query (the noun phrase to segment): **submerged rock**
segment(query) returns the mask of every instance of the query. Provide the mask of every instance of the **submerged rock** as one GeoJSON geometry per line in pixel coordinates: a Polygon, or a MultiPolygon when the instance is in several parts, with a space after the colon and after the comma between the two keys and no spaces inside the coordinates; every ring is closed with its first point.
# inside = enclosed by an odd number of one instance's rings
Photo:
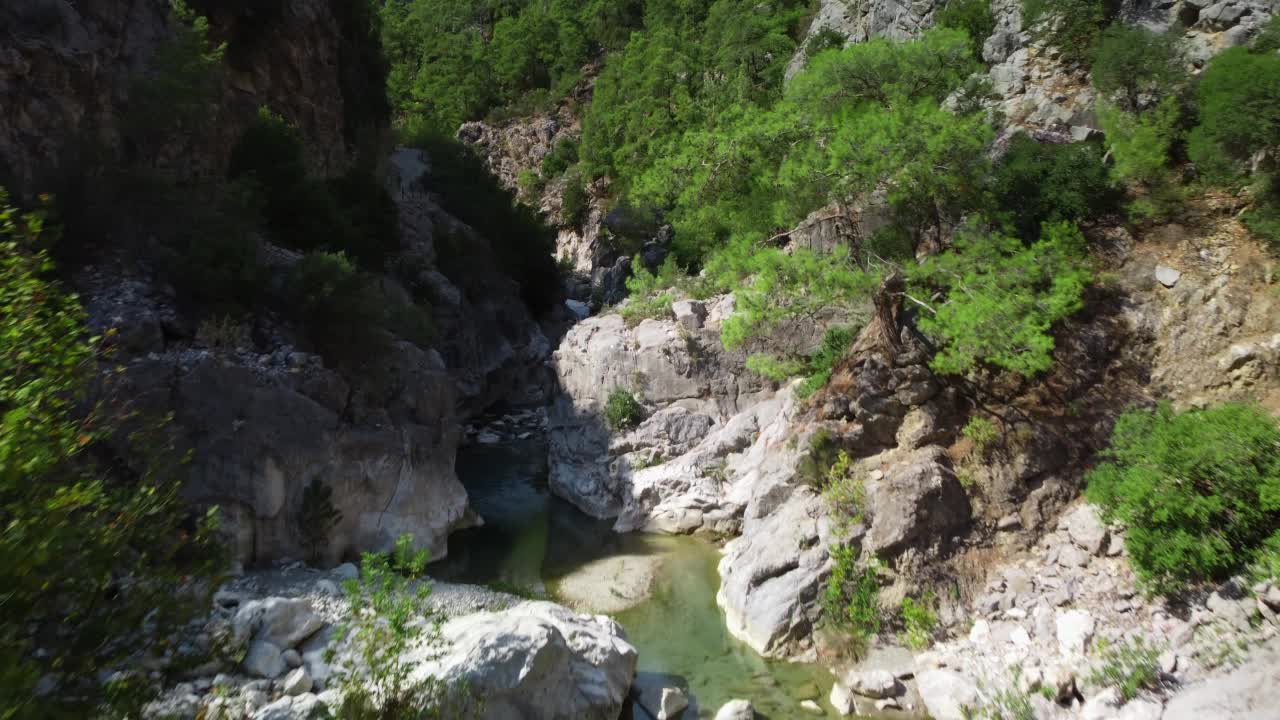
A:
{"type": "Polygon", "coordinates": [[[755,711],[750,701],[743,699],[736,699],[728,702],[719,709],[715,716],[715,720],[754,720],[755,716],[755,711]]]}
{"type": "Polygon", "coordinates": [[[622,555],[593,561],[582,566],[560,579],[556,587],[556,596],[563,602],[578,610],[612,614],[623,611],[643,603],[651,594],[664,561],[660,555],[622,555]]]}

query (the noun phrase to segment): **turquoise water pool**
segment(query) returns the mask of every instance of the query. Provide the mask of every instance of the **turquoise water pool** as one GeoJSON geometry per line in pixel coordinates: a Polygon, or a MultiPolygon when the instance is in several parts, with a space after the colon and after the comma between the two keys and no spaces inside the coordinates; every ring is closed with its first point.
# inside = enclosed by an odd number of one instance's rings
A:
{"type": "MultiPolygon", "coordinates": [[[[762,717],[783,718],[821,717],[800,709],[800,701],[811,699],[830,712],[825,700],[832,683],[829,673],[813,665],[768,661],[729,635],[715,597],[720,582],[716,568],[720,556],[717,546],[699,538],[613,533],[610,522],[592,519],[550,493],[546,484],[545,443],[534,439],[501,445],[464,447],[458,454],[458,472],[471,497],[472,506],[485,520],[485,526],[461,531],[451,537],[449,556],[432,569],[441,579],[482,584],[540,594],[557,601],[557,583],[590,562],[617,556],[655,556],[661,560],[651,596],[637,606],[613,614],[640,653],[638,686],[643,690],[643,705],[653,707],[662,686],[680,685],[697,699],[697,717],[712,717],[719,706],[732,698],[749,698],[762,717]]],[[[649,718],[644,707],[632,707],[634,718],[649,718]]]]}

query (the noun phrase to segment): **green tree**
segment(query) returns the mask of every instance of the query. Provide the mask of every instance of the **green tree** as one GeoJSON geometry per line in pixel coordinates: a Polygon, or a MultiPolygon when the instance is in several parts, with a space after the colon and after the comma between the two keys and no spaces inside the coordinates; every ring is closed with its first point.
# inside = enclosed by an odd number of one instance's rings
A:
{"type": "Polygon", "coordinates": [[[1177,92],[1187,76],[1177,45],[1177,38],[1167,33],[1157,33],[1142,27],[1115,24],[1105,30],[1097,47],[1093,52],[1092,78],[1093,84],[1103,96],[1126,112],[1135,113],[1141,111],[1147,102],[1156,102],[1177,92]]]}
{"type": "Polygon", "coordinates": [[[1078,63],[1084,63],[1089,60],[1091,51],[1110,18],[1105,0],[1023,0],[1023,10],[1024,26],[1030,28],[1041,38],[1058,48],[1065,59],[1078,63]]]}
{"type": "Polygon", "coordinates": [[[362,557],[360,578],[346,581],[342,587],[351,606],[346,621],[340,625],[325,659],[336,667],[335,681],[343,699],[334,716],[340,720],[395,720],[406,718],[429,720],[472,716],[481,703],[464,684],[448,682],[419,672],[419,665],[438,656],[445,649],[439,631],[439,621],[427,602],[432,588],[422,577],[428,558],[426,551],[414,551],[412,535],[401,535],[391,556],[367,552],[362,557]]]}
{"type": "Polygon", "coordinates": [[[1255,405],[1227,404],[1215,408],[1177,412],[1168,406],[1128,412],[1118,420],[1101,464],[1088,474],[1087,497],[1102,508],[1106,518],[1126,525],[1126,544],[1138,578],[1156,593],[1174,593],[1197,581],[1222,579],[1252,563],[1267,537],[1280,530],[1280,429],[1268,413],[1255,405]]]}
{"type": "Polygon", "coordinates": [[[386,328],[388,324],[388,309],[371,276],[362,272],[342,253],[315,252],[305,256],[292,271],[288,280],[288,292],[291,310],[301,323],[313,345],[325,355],[342,365],[353,366],[362,363],[386,345],[386,328]]]}
{"type": "Polygon", "coordinates": [[[1273,53],[1252,53],[1244,48],[1233,48],[1214,57],[1201,79],[1198,88],[1201,121],[1198,131],[1201,141],[1239,162],[1245,162],[1260,151],[1273,151],[1280,146],[1280,56],[1273,53]]]}
{"type": "Polygon", "coordinates": [[[996,21],[990,7],[990,0],[950,0],[936,17],[936,25],[964,31],[969,37],[971,50],[974,58],[982,60],[985,41],[991,36],[996,27],[996,21]]]}
{"type": "Polygon", "coordinates": [[[0,713],[5,720],[125,715],[136,712],[152,683],[134,673],[124,672],[104,685],[99,676],[134,667],[144,653],[162,654],[169,637],[197,611],[174,593],[188,578],[205,576],[212,568],[210,533],[213,516],[188,526],[175,498],[182,480],[180,456],[169,437],[129,409],[94,401],[89,390],[97,375],[98,341],[87,336],[79,301],[51,279],[53,268],[44,244],[42,215],[17,212],[0,190],[0,550],[6,559],[0,568],[0,713]],[[132,452],[131,471],[113,460],[107,445],[123,441],[132,452]],[[36,684],[53,685],[37,697],[36,684]]]}
{"type": "Polygon", "coordinates": [[[1068,223],[1046,225],[1039,240],[1029,245],[1017,238],[971,230],[962,232],[955,238],[953,251],[934,256],[907,273],[923,298],[940,292],[946,300],[920,314],[917,326],[939,344],[939,350],[931,365],[936,372],[961,375],[983,364],[1030,376],[1052,367],[1054,342],[1051,330],[1055,324],[1083,307],[1082,294],[1092,277],[1082,234],[1068,223]]]}
{"type": "Polygon", "coordinates": [[[152,62],[152,72],[135,79],[130,92],[128,121],[141,141],[149,134],[163,133],[176,128],[189,130],[208,121],[221,87],[221,69],[226,48],[225,44],[215,44],[209,38],[209,24],[207,19],[191,10],[185,0],[170,0],[174,24],[174,34],[161,43],[152,62]]]}
{"type": "Polygon", "coordinates": [[[1099,145],[1094,143],[1051,144],[1038,142],[1024,134],[1018,134],[1011,140],[1007,152],[996,164],[989,179],[989,187],[1001,219],[1007,221],[1017,236],[1030,239],[1037,237],[1044,222],[1079,222],[1093,218],[1115,207],[1119,199],[1119,193],[1111,180],[1099,145]]]}
{"type": "Polygon", "coordinates": [[[1167,97],[1151,110],[1140,114],[1127,112],[1104,101],[1099,102],[1097,110],[1098,117],[1106,136],[1107,145],[1114,158],[1114,172],[1117,178],[1153,185],[1157,185],[1166,179],[1171,150],[1181,133],[1181,108],[1177,98],[1167,97]]]}

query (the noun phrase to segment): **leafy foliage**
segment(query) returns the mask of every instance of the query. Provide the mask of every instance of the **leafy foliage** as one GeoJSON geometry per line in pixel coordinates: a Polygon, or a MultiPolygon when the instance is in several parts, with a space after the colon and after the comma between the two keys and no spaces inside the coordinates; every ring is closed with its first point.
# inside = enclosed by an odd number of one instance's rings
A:
{"type": "MultiPolygon", "coordinates": [[[[1270,40],[1260,35],[1252,52],[1244,48],[1233,48],[1214,57],[1198,86],[1201,124],[1190,134],[1189,155],[1206,174],[1218,180],[1248,178],[1251,171],[1250,163],[1255,156],[1267,159],[1257,169],[1255,207],[1244,219],[1249,228],[1280,249],[1280,181],[1276,180],[1277,166],[1275,158],[1280,145],[1280,92],[1276,88],[1280,80],[1280,55],[1269,49],[1270,40]]],[[[1280,34],[1279,25],[1273,20],[1266,32],[1280,34]]]]}
{"type": "Polygon", "coordinates": [[[635,177],[631,193],[644,204],[665,209],[676,232],[675,251],[682,265],[696,267],[718,248],[740,253],[740,243],[756,243],[783,229],[793,227],[813,211],[833,202],[850,203],[860,196],[882,188],[900,223],[914,235],[951,219],[976,196],[986,163],[984,149],[992,133],[978,115],[958,116],[941,110],[940,101],[963,84],[977,64],[971,59],[964,33],[944,29],[931,31],[918,41],[900,42],[877,39],[820,54],[791,82],[782,101],[765,111],[741,103],[723,110],[713,123],[687,131],[665,155],[635,177]]]}
{"type": "Polygon", "coordinates": [[[966,231],[956,237],[953,251],[932,257],[909,272],[914,283],[942,292],[947,297],[934,314],[922,314],[917,322],[921,330],[939,343],[940,350],[930,365],[939,373],[962,374],[984,363],[1030,377],[1051,367],[1054,341],[1050,332],[1054,324],[1082,308],[1082,293],[1093,277],[1085,253],[1084,239],[1079,230],[1068,224],[1051,224],[1044,227],[1041,239],[1028,246],[1018,239],[997,234],[966,231]]]}
{"type": "Polygon", "coordinates": [[[1043,224],[1066,221],[1077,223],[1097,216],[1113,208],[1117,202],[1119,194],[1111,181],[1099,146],[1092,143],[1042,144],[1020,133],[1011,141],[1007,152],[993,170],[989,184],[999,215],[1007,221],[1018,236],[1029,239],[1038,237],[1043,224]]]}
{"type": "Polygon", "coordinates": [[[680,4],[651,0],[646,5],[644,30],[633,33],[624,50],[610,57],[595,85],[592,102],[583,119],[582,155],[593,175],[609,174],[625,189],[633,179],[674,148],[683,132],[715,124],[713,119],[726,108],[754,106],[777,99],[785,66],[795,49],[794,33],[808,8],[803,0],[785,0],[765,7],[750,0],[697,0],[680,4]]]}
{"type": "Polygon", "coordinates": [[[859,565],[857,548],[849,546],[839,546],[831,550],[833,562],[832,572],[826,583],[820,600],[826,620],[849,634],[865,639],[871,638],[879,632],[881,624],[881,612],[879,602],[879,582],[875,563],[859,565]]]}
{"type": "Polygon", "coordinates": [[[214,44],[209,38],[208,19],[192,11],[184,0],[169,0],[174,21],[174,35],[160,44],[152,64],[154,71],[135,80],[130,92],[128,123],[141,140],[150,134],[167,131],[176,127],[189,130],[207,121],[220,89],[222,65],[226,48],[225,44],[214,44]]]}
{"type": "Polygon", "coordinates": [[[346,581],[343,588],[351,606],[347,621],[339,627],[325,661],[337,664],[336,683],[343,700],[335,715],[340,720],[393,720],[400,718],[440,719],[466,716],[479,702],[464,686],[414,672],[420,663],[438,655],[442,648],[437,621],[427,601],[432,587],[425,581],[409,582],[423,575],[428,558],[427,551],[414,551],[412,535],[401,535],[391,556],[366,552],[362,557],[360,578],[346,581]],[[336,649],[345,645],[351,653],[339,659],[336,649]]]}
{"type": "Polygon", "coordinates": [[[836,529],[843,534],[848,532],[851,528],[864,522],[865,518],[865,488],[862,478],[851,471],[852,459],[846,451],[840,450],[835,461],[827,472],[824,485],[822,489],[822,495],[831,513],[836,529]]]}
{"type": "Polygon", "coordinates": [[[307,175],[302,139],[295,128],[283,118],[266,108],[261,108],[256,122],[251,125],[233,148],[229,164],[230,179],[254,182],[262,192],[263,219],[279,243],[299,249],[321,249],[345,253],[371,268],[380,268],[385,256],[399,248],[398,214],[394,202],[381,184],[374,179],[372,169],[357,167],[344,176],[326,181],[313,180],[307,175]]]}
{"type": "Polygon", "coordinates": [[[1167,33],[1157,33],[1142,27],[1118,23],[1107,28],[1094,52],[1092,71],[1093,84],[1103,96],[1127,112],[1137,112],[1143,109],[1145,98],[1153,98],[1157,101],[1174,94],[1187,75],[1177,48],[1177,38],[1167,33]]]}
{"type": "Polygon", "coordinates": [[[1164,180],[1171,150],[1180,133],[1181,111],[1177,98],[1168,97],[1148,112],[1138,114],[1125,112],[1105,102],[1100,102],[1097,109],[1099,120],[1107,136],[1107,144],[1114,157],[1114,172],[1117,178],[1153,184],[1164,180]]]}
{"type": "Polygon", "coordinates": [[[973,416],[962,429],[962,435],[972,441],[977,454],[981,456],[987,452],[999,438],[999,430],[993,422],[986,418],[979,416],[973,416]]]}
{"type": "Polygon", "coordinates": [[[992,34],[996,27],[996,21],[990,6],[990,0],[950,0],[937,16],[935,25],[964,31],[970,39],[970,45],[975,59],[982,60],[984,43],[992,34]]]}
{"type": "Polygon", "coordinates": [[[605,408],[605,422],[609,429],[615,431],[627,430],[636,427],[644,420],[645,412],[643,407],[633,393],[621,388],[616,388],[609,393],[605,408]]]}
{"type": "MultiPolygon", "coordinates": [[[[554,259],[555,233],[537,217],[536,211],[518,202],[513,194],[501,186],[485,167],[483,160],[470,149],[453,139],[429,133],[409,139],[410,144],[426,151],[431,158],[430,189],[437,194],[443,209],[475,230],[478,235],[488,240],[501,270],[519,284],[524,302],[536,313],[548,312],[558,301],[561,292],[559,272],[554,259]]],[[[468,269],[464,258],[455,262],[455,275],[468,269]]]]}
{"type": "Polygon", "coordinates": [[[377,278],[360,270],[342,253],[317,252],[308,254],[293,269],[287,282],[290,311],[297,317],[314,346],[328,358],[345,367],[356,367],[377,356],[387,345],[393,333],[423,345],[430,340],[431,326],[422,309],[413,304],[384,292],[377,278]]]}
{"type": "Polygon", "coordinates": [[[936,595],[930,591],[925,593],[918,601],[908,596],[903,598],[900,610],[904,628],[899,641],[914,651],[918,652],[928,649],[938,622],[937,616],[933,609],[937,600],[936,595]]]}
{"type": "Polygon", "coordinates": [[[1253,561],[1265,539],[1280,528],[1280,432],[1274,419],[1257,406],[1229,404],[1209,409],[1176,412],[1167,406],[1128,412],[1118,420],[1102,464],[1088,475],[1088,498],[1102,507],[1107,517],[1127,525],[1126,545],[1139,578],[1157,593],[1175,593],[1188,583],[1224,577],[1253,561]]]}
{"type": "Polygon", "coordinates": [[[1114,643],[1099,641],[1098,646],[1101,664],[1092,671],[1090,681],[1099,686],[1116,688],[1125,703],[1135,698],[1140,689],[1155,689],[1159,676],[1159,650],[1140,636],[1133,640],[1114,643]]]}
{"type": "MultiPolygon", "coordinates": [[[[743,346],[752,340],[770,334],[778,327],[796,317],[812,316],[835,307],[852,307],[851,303],[868,296],[876,281],[874,276],[857,268],[843,247],[825,255],[802,249],[789,254],[768,247],[745,257],[747,264],[736,271],[749,277],[735,296],[735,313],[723,323],[721,335],[725,347],[732,350],[743,346]]],[[[827,373],[847,347],[846,336],[839,332],[831,338],[831,347],[824,348],[827,373]]],[[[816,374],[822,372],[823,368],[815,367],[816,374]]]]}
{"type": "Polygon", "coordinates": [[[555,144],[552,150],[543,160],[541,170],[544,177],[550,178],[561,174],[578,162],[579,154],[579,141],[568,138],[563,138],[555,144]]]}
{"type": "Polygon", "coordinates": [[[1105,0],[1023,0],[1023,10],[1024,26],[1031,28],[1043,39],[1058,48],[1066,59],[1074,62],[1083,63],[1089,59],[1089,53],[1109,19],[1105,0]]]}
{"type": "Polygon", "coordinates": [[[1280,57],[1274,53],[1256,54],[1244,48],[1232,48],[1215,57],[1204,74],[1198,87],[1201,121],[1200,128],[1206,139],[1230,157],[1243,161],[1261,150],[1280,147],[1280,76],[1280,57]]]}
{"type": "Polygon", "coordinates": [[[824,428],[820,428],[809,439],[806,451],[797,467],[796,474],[798,479],[817,489],[824,487],[831,479],[832,468],[838,464],[841,450],[831,432],[824,428]]]}
{"type": "Polygon", "coordinates": [[[99,678],[137,662],[136,654],[160,651],[166,636],[195,614],[200,601],[174,595],[185,579],[210,575],[215,559],[210,539],[215,514],[191,523],[180,511],[175,496],[181,481],[180,452],[145,417],[125,417],[92,400],[89,393],[99,351],[97,339],[87,337],[79,301],[51,279],[53,268],[43,241],[44,219],[40,213],[24,214],[9,205],[7,196],[0,190],[0,549],[6,560],[0,567],[0,715],[7,719],[119,716],[136,713],[151,684],[127,672],[106,686],[99,678]],[[104,441],[124,439],[137,454],[133,473],[114,466],[104,441]],[[37,682],[54,685],[37,697],[37,682]]]}

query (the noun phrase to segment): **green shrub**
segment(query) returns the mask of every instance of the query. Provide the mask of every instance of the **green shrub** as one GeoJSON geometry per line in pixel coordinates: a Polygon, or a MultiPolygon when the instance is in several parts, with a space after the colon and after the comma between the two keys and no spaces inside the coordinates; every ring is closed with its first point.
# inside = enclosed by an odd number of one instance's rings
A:
{"type": "Polygon", "coordinates": [[[1251,44],[1251,50],[1257,54],[1275,53],[1280,50],[1280,15],[1275,15],[1270,20],[1253,40],[1251,44]]]}
{"type": "Polygon", "coordinates": [[[1138,112],[1143,109],[1142,97],[1146,96],[1159,100],[1175,94],[1188,77],[1178,50],[1176,37],[1167,33],[1156,33],[1142,27],[1118,23],[1107,28],[1093,54],[1092,82],[1102,96],[1128,112],[1138,112]]]}
{"type": "Polygon", "coordinates": [[[387,257],[400,249],[399,209],[383,183],[376,176],[373,168],[357,166],[343,175],[326,181],[327,189],[341,213],[341,224],[324,246],[329,250],[345,252],[365,267],[376,270],[382,270],[387,257]]]}
{"type": "Polygon", "coordinates": [[[261,192],[263,218],[277,242],[290,247],[306,250],[320,249],[344,253],[370,268],[381,269],[387,255],[400,248],[398,209],[382,183],[375,178],[373,169],[358,166],[340,177],[322,181],[309,178],[306,170],[303,141],[296,129],[283,118],[266,108],[261,108],[257,120],[248,128],[232,149],[228,170],[230,179],[254,183],[261,192]]]}
{"type": "Polygon", "coordinates": [[[413,536],[401,535],[391,556],[366,552],[362,557],[360,578],[346,581],[343,588],[350,605],[346,620],[340,624],[326,654],[326,661],[335,667],[335,676],[330,682],[340,690],[342,701],[334,716],[340,720],[387,720],[391,718],[424,718],[471,717],[481,703],[464,684],[444,681],[434,677],[413,677],[419,663],[411,657],[428,657],[444,649],[437,619],[428,602],[431,589],[429,581],[408,582],[426,572],[427,552],[413,550],[413,536]],[[351,654],[339,658],[335,648],[345,646],[351,654]]]}
{"type": "Polygon", "coordinates": [[[1095,143],[1042,144],[1022,133],[1011,141],[1007,152],[994,168],[990,180],[990,186],[998,211],[1011,225],[1018,237],[1028,241],[1038,239],[1043,223],[1066,222],[1077,223],[1094,218],[1116,207],[1119,194],[1110,179],[1101,148],[1095,143]]]}
{"type": "Polygon", "coordinates": [[[1140,689],[1155,689],[1159,676],[1159,651],[1140,636],[1131,641],[1122,641],[1114,644],[1101,640],[1097,643],[1101,664],[1094,668],[1090,676],[1090,682],[1100,686],[1117,688],[1126,703],[1135,698],[1140,689]]]}
{"type": "Polygon", "coordinates": [[[545,187],[545,182],[542,176],[534,169],[527,168],[522,170],[518,173],[517,180],[517,187],[521,196],[528,198],[534,198],[542,192],[545,187]]]}
{"type": "Polygon", "coordinates": [[[781,381],[800,375],[806,376],[794,391],[797,398],[802,400],[810,397],[826,385],[836,364],[842,359],[857,335],[855,327],[837,326],[827,329],[821,346],[813,353],[801,359],[781,359],[765,354],[752,354],[747,361],[747,368],[774,381],[781,381]]]}
{"type": "Polygon", "coordinates": [[[259,243],[252,233],[254,225],[250,216],[258,211],[248,207],[240,191],[244,189],[233,186],[230,195],[208,205],[188,208],[185,223],[161,252],[160,259],[183,304],[208,317],[225,315],[239,317],[259,306],[265,293],[267,270],[262,260],[259,243]]]}
{"type": "Polygon", "coordinates": [[[178,502],[177,491],[185,483],[183,455],[162,421],[99,399],[115,389],[110,377],[99,373],[97,361],[104,349],[87,331],[80,302],[55,280],[42,213],[19,213],[0,189],[0,416],[0,583],[5,611],[0,616],[0,715],[9,720],[47,718],[136,717],[156,682],[144,676],[128,676],[103,685],[102,676],[172,650],[171,640],[187,622],[208,609],[207,597],[192,591],[191,582],[208,582],[219,568],[213,538],[216,513],[191,518],[178,502]]]}
{"type": "Polygon", "coordinates": [[[1243,48],[1233,48],[1215,56],[1205,71],[1198,86],[1200,113],[1200,129],[1205,139],[1231,158],[1246,161],[1259,151],[1280,146],[1280,95],[1275,89],[1280,83],[1280,56],[1274,53],[1254,54],[1243,48]]]}
{"type": "Polygon", "coordinates": [[[992,34],[996,27],[996,21],[990,7],[990,0],[950,0],[936,17],[936,25],[965,31],[970,39],[973,56],[980,62],[983,58],[983,49],[985,42],[992,34]]]}
{"type": "Polygon", "coordinates": [[[879,584],[876,563],[859,566],[859,554],[856,548],[848,546],[839,546],[831,550],[833,565],[831,574],[827,580],[820,600],[824,619],[848,634],[868,640],[878,634],[881,624],[881,613],[879,601],[879,584]]]}
{"type": "Polygon", "coordinates": [[[569,226],[577,226],[583,222],[590,203],[590,198],[583,178],[578,170],[574,169],[565,173],[565,182],[561,200],[561,221],[569,226]]]}
{"type": "Polygon", "coordinates": [[[916,652],[920,652],[929,648],[933,635],[937,625],[938,619],[933,609],[937,599],[935,593],[927,592],[917,601],[910,597],[903,597],[901,608],[901,613],[904,629],[900,636],[900,642],[916,652]]]}
{"type": "Polygon", "coordinates": [[[561,138],[554,146],[551,152],[544,157],[541,168],[542,175],[547,178],[551,178],[560,175],[578,162],[579,152],[579,142],[572,138],[561,138]]]}
{"type": "Polygon", "coordinates": [[[855,526],[865,522],[865,487],[862,478],[853,474],[851,467],[853,461],[846,451],[840,450],[835,461],[827,471],[822,491],[823,498],[827,505],[836,528],[842,535],[847,533],[855,526]]]}
{"type": "Polygon", "coordinates": [[[805,46],[806,59],[810,59],[829,50],[838,50],[844,47],[847,41],[847,37],[836,29],[829,27],[824,27],[808,39],[805,46]]]}
{"type": "MultiPolygon", "coordinates": [[[[430,189],[438,194],[442,209],[469,226],[489,242],[501,270],[520,285],[522,300],[536,314],[546,313],[558,303],[561,293],[560,277],[554,257],[555,231],[542,222],[533,208],[517,202],[515,196],[500,185],[473,150],[452,138],[426,133],[412,139],[414,146],[426,151],[431,159],[431,172],[427,179],[430,189]]],[[[463,266],[459,272],[471,272],[470,268],[463,266]]],[[[459,280],[456,272],[451,278],[459,280]]]]}
{"type": "Polygon", "coordinates": [[[808,368],[807,362],[800,360],[783,360],[771,355],[763,354],[753,354],[746,360],[746,367],[753,372],[776,382],[781,382],[806,372],[808,368]]]}
{"type": "Polygon", "coordinates": [[[1029,377],[1052,367],[1054,342],[1051,332],[1054,325],[1083,307],[1082,295],[1092,276],[1080,230],[1066,223],[1045,226],[1041,240],[1027,247],[1020,239],[968,231],[957,234],[952,252],[935,256],[908,272],[918,297],[931,295],[929,287],[945,293],[946,302],[934,307],[934,314],[921,313],[918,327],[937,342],[940,349],[930,364],[937,373],[963,374],[983,363],[1029,377]]]}
{"type": "Polygon", "coordinates": [[[819,428],[809,439],[807,451],[801,459],[797,466],[796,475],[799,480],[814,488],[820,488],[824,486],[828,479],[832,467],[838,462],[841,449],[830,431],[824,428],[819,428]]]}
{"type": "Polygon", "coordinates": [[[136,79],[131,87],[126,123],[138,137],[138,141],[150,141],[149,135],[166,133],[177,128],[190,130],[209,122],[221,88],[221,69],[226,48],[225,44],[215,44],[209,38],[209,24],[207,19],[191,10],[184,0],[170,0],[175,32],[160,44],[151,62],[152,72],[136,79]]]}
{"type": "Polygon", "coordinates": [[[635,428],[644,420],[645,412],[643,407],[633,393],[621,388],[614,388],[607,398],[604,415],[606,424],[609,429],[616,432],[635,428]]]}
{"type": "Polygon", "coordinates": [[[962,435],[973,442],[975,452],[980,456],[984,455],[999,439],[1000,435],[999,431],[995,424],[987,418],[979,416],[973,416],[962,429],[962,435]]]}
{"type": "Polygon", "coordinates": [[[1190,583],[1223,578],[1245,567],[1258,556],[1262,543],[1280,527],[1280,432],[1274,419],[1255,405],[1229,404],[1210,409],[1175,412],[1165,404],[1154,410],[1136,410],[1124,414],[1117,423],[1102,463],[1088,475],[1088,498],[1102,507],[1107,519],[1122,522],[1127,526],[1126,544],[1137,575],[1153,592],[1174,593],[1190,583]]]}
{"type": "Polygon", "coordinates": [[[288,279],[289,310],[297,317],[311,342],[320,352],[341,366],[357,366],[386,346],[387,307],[374,278],[358,270],[343,253],[316,252],[306,255],[292,271],[288,279]]]}
{"type": "Polygon", "coordinates": [[[1099,102],[1097,110],[1099,121],[1106,135],[1106,143],[1114,158],[1114,173],[1117,178],[1155,185],[1167,181],[1168,172],[1167,168],[1172,148],[1181,135],[1181,108],[1177,98],[1167,97],[1153,109],[1139,114],[1124,111],[1104,101],[1099,102]]]}
{"type": "Polygon", "coordinates": [[[1280,529],[1271,535],[1263,544],[1249,568],[1250,577],[1256,582],[1280,582],[1280,529]]]}
{"type": "Polygon", "coordinates": [[[1024,27],[1032,28],[1039,38],[1058,48],[1066,60],[1081,63],[1088,61],[1090,52],[1109,19],[1105,0],[1023,0],[1024,27]]]}

